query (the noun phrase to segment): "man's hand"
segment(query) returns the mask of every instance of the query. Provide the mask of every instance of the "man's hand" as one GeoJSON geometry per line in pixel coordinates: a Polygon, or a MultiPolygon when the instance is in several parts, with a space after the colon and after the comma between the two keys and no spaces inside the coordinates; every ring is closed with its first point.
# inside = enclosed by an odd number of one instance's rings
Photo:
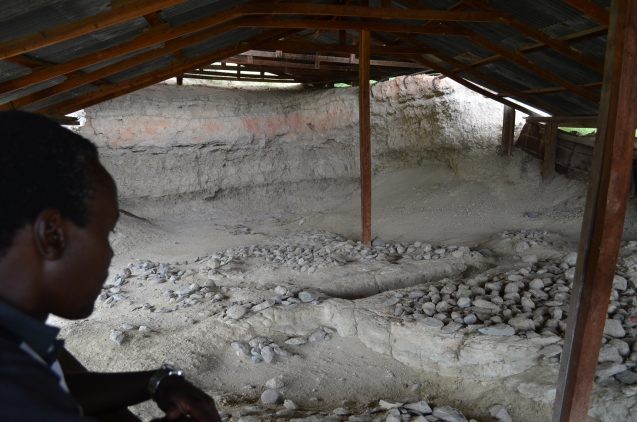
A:
{"type": "Polygon", "coordinates": [[[173,376],[166,376],[161,382],[157,388],[154,399],[159,407],[166,413],[164,420],[169,421],[178,421],[187,416],[193,421],[200,422],[219,422],[221,421],[212,398],[181,377],[173,376]]]}

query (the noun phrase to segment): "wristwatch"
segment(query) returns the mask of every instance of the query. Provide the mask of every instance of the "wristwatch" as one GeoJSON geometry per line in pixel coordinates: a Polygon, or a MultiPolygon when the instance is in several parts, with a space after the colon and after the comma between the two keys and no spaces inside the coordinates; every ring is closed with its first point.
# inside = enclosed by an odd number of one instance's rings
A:
{"type": "Polygon", "coordinates": [[[161,368],[154,372],[151,376],[149,380],[147,388],[151,398],[155,399],[155,395],[162,381],[169,377],[175,377],[184,378],[184,371],[170,364],[164,363],[161,368]]]}

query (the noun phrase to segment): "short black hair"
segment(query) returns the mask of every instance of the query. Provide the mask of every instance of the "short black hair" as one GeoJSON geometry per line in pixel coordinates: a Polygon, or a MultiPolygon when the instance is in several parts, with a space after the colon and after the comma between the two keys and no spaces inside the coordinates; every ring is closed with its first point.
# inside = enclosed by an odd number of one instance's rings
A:
{"type": "Polygon", "coordinates": [[[0,112],[0,199],[3,203],[0,207],[0,257],[10,247],[17,231],[34,221],[40,212],[46,209],[58,209],[62,216],[82,227],[86,225],[88,217],[88,200],[92,190],[90,167],[99,161],[96,147],[88,140],[43,116],[19,111],[0,112]]]}

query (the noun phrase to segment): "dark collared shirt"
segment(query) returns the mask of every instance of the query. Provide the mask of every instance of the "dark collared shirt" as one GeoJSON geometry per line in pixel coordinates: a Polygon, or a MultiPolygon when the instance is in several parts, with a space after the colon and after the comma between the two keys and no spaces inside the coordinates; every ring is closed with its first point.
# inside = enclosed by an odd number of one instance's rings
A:
{"type": "Polygon", "coordinates": [[[0,301],[0,421],[28,422],[45,421],[65,422],[86,421],[87,419],[81,417],[79,405],[69,393],[57,357],[63,342],[56,339],[60,329],[45,324],[0,301]]]}

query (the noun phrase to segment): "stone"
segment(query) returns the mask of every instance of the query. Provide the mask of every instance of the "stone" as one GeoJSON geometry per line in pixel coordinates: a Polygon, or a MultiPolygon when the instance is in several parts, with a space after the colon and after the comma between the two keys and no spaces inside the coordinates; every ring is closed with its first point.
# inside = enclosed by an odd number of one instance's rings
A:
{"type": "Polygon", "coordinates": [[[250,350],[249,350],[248,346],[243,343],[239,342],[231,342],[231,347],[236,351],[238,356],[242,356],[242,355],[247,357],[251,356],[250,350]]]}
{"type": "Polygon", "coordinates": [[[253,306],[251,309],[252,312],[259,312],[275,305],[275,301],[271,299],[268,299],[261,303],[253,306]]]}
{"type": "Polygon", "coordinates": [[[276,295],[284,296],[288,294],[288,290],[286,287],[282,286],[278,286],[276,287],[275,287],[274,291],[276,295]]]}
{"type": "Polygon", "coordinates": [[[401,298],[401,297],[396,296],[392,296],[388,298],[383,302],[384,306],[388,307],[393,306],[400,302],[401,298]]]}
{"type": "Polygon", "coordinates": [[[116,344],[120,345],[124,342],[125,338],[125,333],[119,330],[112,330],[109,337],[111,341],[115,342],[116,344]]]}
{"type": "Polygon", "coordinates": [[[527,318],[523,316],[520,316],[512,318],[508,321],[509,325],[513,327],[517,331],[531,331],[535,330],[535,322],[531,319],[527,318]]]}
{"type": "Polygon", "coordinates": [[[261,355],[265,363],[271,363],[274,359],[274,351],[271,346],[266,346],[261,349],[261,355]]]}
{"type": "Polygon", "coordinates": [[[619,353],[618,349],[608,344],[606,344],[601,347],[598,358],[598,362],[602,363],[607,362],[622,363],[623,361],[622,357],[619,353]]]}
{"type": "Polygon", "coordinates": [[[440,320],[435,318],[430,317],[426,317],[421,320],[421,323],[428,327],[435,328],[439,329],[443,327],[444,323],[440,320]]]}
{"type": "Polygon", "coordinates": [[[539,290],[543,289],[545,287],[544,282],[542,279],[536,278],[537,279],[533,279],[529,284],[529,287],[530,289],[539,290]]]}
{"type": "Polygon", "coordinates": [[[524,252],[530,248],[530,244],[525,241],[520,241],[514,245],[514,251],[519,254],[523,252],[524,252]]]}
{"type": "Polygon", "coordinates": [[[274,390],[283,388],[285,385],[282,375],[277,375],[279,376],[274,377],[265,382],[265,387],[269,389],[274,389],[274,390]]]}
{"type": "Polygon", "coordinates": [[[526,297],[522,297],[521,301],[520,302],[521,306],[526,310],[531,310],[535,308],[535,303],[530,299],[526,297]]]}
{"type": "Polygon", "coordinates": [[[402,417],[400,411],[397,409],[392,409],[387,412],[385,419],[385,422],[402,422],[402,417]]]}
{"type": "Polygon", "coordinates": [[[312,342],[319,342],[327,339],[328,335],[324,330],[318,330],[314,331],[309,337],[309,341],[312,342]]]}
{"type": "Polygon", "coordinates": [[[610,345],[617,348],[618,352],[623,357],[630,355],[630,347],[628,343],[622,340],[618,339],[613,339],[608,342],[609,346],[610,345]]]}
{"type": "Polygon", "coordinates": [[[512,419],[507,410],[503,405],[497,404],[489,408],[490,415],[495,418],[500,422],[512,422],[512,419]]]}
{"type": "Polygon", "coordinates": [[[622,383],[628,385],[633,385],[637,384],[637,373],[629,370],[627,370],[622,372],[615,374],[615,378],[622,383]]]}
{"type": "Polygon", "coordinates": [[[556,356],[562,353],[562,348],[563,347],[558,344],[552,344],[546,346],[539,350],[539,354],[545,357],[551,357],[556,356]]]}
{"type": "Polygon", "coordinates": [[[306,344],[308,340],[306,338],[302,337],[294,337],[285,341],[286,344],[296,346],[306,344]]]}
{"type": "Polygon", "coordinates": [[[506,284],[504,288],[504,293],[507,294],[514,293],[518,293],[519,291],[519,286],[517,283],[513,282],[506,284]]]}
{"type": "Polygon", "coordinates": [[[497,324],[492,326],[484,327],[478,329],[479,332],[486,335],[501,336],[511,336],[515,334],[515,329],[511,326],[507,324],[497,324]]]}
{"type": "Polygon", "coordinates": [[[432,410],[430,406],[429,406],[427,402],[421,400],[421,401],[405,404],[403,407],[411,411],[418,413],[422,415],[431,414],[432,410]]]}
{"type": "Polygon", "coordinates": [[[421,308],[425,314],[431,317],[432,316],[436,313],[436,305],[432,302],[427,302],[423,304],[421,308]]]}
{"type": "Polygon", "coordinates": [[[247,313],[247,308],[241,305],[232,305],[227,309],[226,314],[229,318],[236,320],[240,319],[242,317],[247,313]]]}
{"type": "Polygon", "coordinates": [[[452,407],[448,406],[442,406],[438,407],[435,407],[433,411],[433,416],[438,418],[443,421],[448,422],[467,422],[467,419],[456,409],[452,407]]]}
{"type": "Polygon", "coordinates": [[[373,239],[372,243],[372,247],[376,247],[381,248],[385,246],[385,243],[383,239],[377,237],[373,239]]]}
{"type": "Polygon", "coordinates": [[[318,299],[320,295],[316,292],[312,291],[302,291],[298,293],[298,297],[302,302],[307,303],[312,302],[318,299]]]}
{"type": "Polygon", "coordinates": [[[471,306],[471,299],[467,297],[459,297],[457,301],[457,306],[463,309],[467,308],[471,306]]]}
{"type": "Polygon", "coordinates": [[[604,334],[612,337],[619,338],[625,337],[626,333],[619,320],[611,319],[607,319],[605,325],[604,330],[604,334]]]}
{"type": "Polygon", "coordinates": [[[489,301],[482,299],[475,299],[473,302],[473,306],[494,311],[499,311],[500,307],[497,305],[489,301]]]}
{"type": "Polygon", "coordinates": [[[571,267],[575,267],[577,262],[577,258],[578,256],[577,252],[570,252],[563,258],[563,262],[567,264],[567,265],[571,267]]]}
{"type": "Polygon", "coordinates": [[[476,323],[477,321],[478,320],[476,315],[472,313],[467,315],[463,318],[463,322],[468,325],[471,325],[476,323]]]}
{"type": "Polygon", "coordinates": [[[570,268],[564,272],[564,276],[567,280],[571,281],[574,279],[575,273],[575,268],[570,268]]]}
{"type": "Polygon", "coordinates": [[[626,365],[610,362],[606,362],[598,365],[596,372],[596,376],[601,380],[605,379],[620,373],[627,369],[626,365]]]}
{"type": "Polygon", "coordinates": [[[346,409],[342,407],[340,407],[333,410],[332,413],[333,414],[337,416],[348,416],[352,413],[346,409]]]}
{"type": "Polygon", "coordinates": [[[277,404],[282,400],[282,396],[281,395],[278,391],[271,389],[266,389],[261,395],[261,402],[267,405],[270,405],[277,404]]]}
{"type": "Polygon", "coordinates": [[[619,275],[615,275],[613,279],[613,283],[612,287],[617,290],[622,291],[626,290],[628,287],[627,279],[619,275]]]}
{"type": "Polygon", "coordinates": [[[298,407],[295,402],[289,399],[285,399],[283,403],[283,405],[286,409],[290,410],[294,410],[298,409],[298,407]]]}
{"type": "Polygon", "coordinates": [[[398,408],[403,406],[405,402],[395,402],[383,400],[379,400],[379,405],[381,409],[388,410],[398,408]]]}

